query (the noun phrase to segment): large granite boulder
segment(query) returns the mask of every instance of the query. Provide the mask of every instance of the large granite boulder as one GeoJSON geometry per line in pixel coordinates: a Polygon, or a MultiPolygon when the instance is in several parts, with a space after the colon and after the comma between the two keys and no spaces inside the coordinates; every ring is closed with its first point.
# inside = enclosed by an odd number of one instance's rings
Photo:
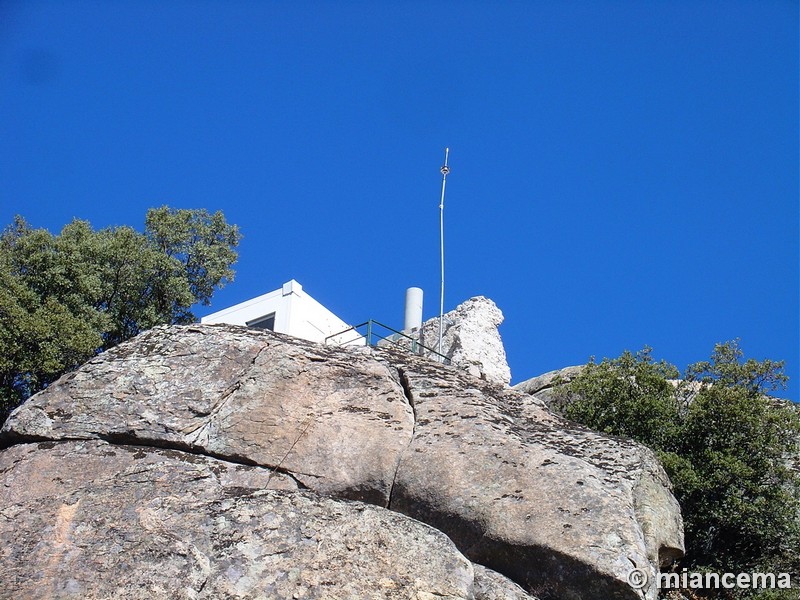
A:
{"type": "Polygon", "coordinates": [[[359,502],[345,502],[296,491],[273,491],[273,486],[292,490],[293,482],[266,469],[235,464],[178,451],[85,441],[18,445],[0,453],[0,471],[5,477],[0,493],[3,518],[0,522],[0,598],[52,599],[61,598],[150,600],[154,599],[315,598],[387,598],[399,600],[473,599],[473,567],[444,534],[402,515],[359,502]]]}
{"type": "Polygon", "coordinates": [[[105,439],[109,441],[171,447],[282,470],[316,492],[386,505],[400,456],[410,441],[414,424],[413,413],[399,382],[397,370],[374,360],[362,350],[348,352],[286,336],[231,326],[200,325],[170,328],[159,327],[139,335],[134,341],[115,347],[61,379],[23,405],[4,426],[2,435],[11,440],[105,439]]]}
{"type": "Polygon", "coordinates": [[[511,388],[532,396],[560,414],[562,413],[564,403],[569,401],[569,397],[559,391],[559,386],[569,383],[586,370],[584,365],[566,367],[558,370],[551,371],[516,384],[511,388]]]}
{"type": "Polygon", "coordinates": [[[473,590],[476,600],[528,600],[533,598],[518,585],[498,573],[478,564],[473,564],[474,577],[473,582],[473,590]]]}
{"type": "MultiPolygon", "coordinates": [[[[669,479],[651,451],[633,441],[612,439],[555,416],[543,404],[518,393],[462,376],[458,371],[441,369],[437,364],[415,362],[402,369],[404,384],[416,413],[416,428],[409,450],[403,454],[393,489],[391,507],[443,530],[470,559],[507,575],[537,595],[564,598],[634,598],[639,593],[632,591],[627,578],[633,568],[645,570],[653,582],[658,568],[683,555],[683,532],[679,506],[670,491],[669,479]]],[[[656,589],[646,588],[647,597],[655,597],[656,589]]],[[[394,364],[403,364],[405,359],[396,355],[394,364]]]]}
{"type": "Polygon", "coordinates": [[[560,384],[565,384],[570,382],[581,374],[585,369],[585,365],[576,365],[548,372],[538,376],[529,379],[514,385],[513,389],[535,396],[540,393],[553,388],[560,384]]]}
{"type": "MultiPolygon", "coordinates": [[[[419,340],[425,348],[431,348],[446,356],[451,364],[466,370],[472,375],[490,381],[508,385],[512,377],[498,328],[504,319],[503,314],[493,301],[482,296],[469,299],[443,315],[442,324],[442,348],[438,349],[439,321],[438,317],[426,321],[418,332],[408,334],[419,340]]],[[[433,358],[437,357],[421,348],[419,354],[433,358]]],[[[404,340],[397,340],[402,344],[404,340]]]]}
{"type": "MultiPolygon", "coordinates": [[[[445,532],[467,558],[511,578],[526,591],[548,598],[655,598],[655,588],[633,589],[626,578],[634,567],[648,572],[652,582],[658,567],[683,553],[681,516],[664,471],[649,450],[628,441],[608,438],[558,418],[534,398],[443,365],[396,350],[328,348],[281,335],[221,325],[156,328],[100,356],[55,383],[15,411],[3,427],[0,443],[35,446],[34,442],[77,439],[162,448],[263,470],[304,492],[374,503],[405,514],[445,532]]],[[[488,598],[484,583],[493,579],[479,574],[466,594],[488,598]]],[[[265,499],[293,492],[266,492],[265,499]]],[[[1,536],[2,544],[14,543],[7,533],[1,536]]]]}

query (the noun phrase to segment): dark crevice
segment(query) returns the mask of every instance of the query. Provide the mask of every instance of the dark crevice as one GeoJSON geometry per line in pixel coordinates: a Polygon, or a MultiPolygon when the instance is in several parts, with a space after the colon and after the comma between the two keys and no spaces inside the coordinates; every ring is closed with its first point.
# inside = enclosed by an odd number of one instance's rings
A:
{"type": "Polygon", "coordinates": [[[411,385],[407,375],[403,368],[398,367],[398,373],[401,386],[406,400],[412,409],[415,425],[417,419],[415,401],[411,389],[411,385]]]}
{"type": "Polygon", "coordinates": [[[210,458],[227,463],[269,470],[287,476],[298,485],[298,489],[309,490],[307,486],[297,479],[293,473],[283,467],[259,463],[246,457],[237,455],[225,455],[208,451],[182,442],[138,437],[131,433],[104,433],[92,432],[93,435],[82,437],[78,436],[55,439],[38,436],[19,435],[14,441],[15,444],[42,443],[63,443],[81,441],[103,441],[111,445],[120,446],[125,446],[182,452],[190,455],[210,458]]]}
{"type": "Polygon", "coordinates": [[[50,438],[44,436],[27,434],[22,434],[13,430],[9,430],[2,433],[2,437],[0,439],[0,450],[4,450],[13,446],[17,445],[41,442],[46,442],[55,441],[50,438]]]}
{"type": "Polygon", "coordinates": [[[413,420],[411,437],[406,448],[402,451],[398,457],[397,463],[388,496],[386,508],[392,510],[393,496],[395,490],[395,486],[401,463],[404,455],[413,442],[416,434],[416,426],[417,418],[415,401],[411,389],[411,385],[407,375],[403,368],[397,367],[400,384],[405,398],[412,410],[413,420]]]}
{"type": "Polygon", "coordinates": [[[96,434],[97,438],[113,445],[123,445],[155,448],[179,451],[198,456],[210,458],[228,463],[265,469],[285,475],[292,479],[297,484],[299,489],[309,489],[289,471],[279,466],[262,464],[244,456],[236,455],[225,455],[208,451],[204,449],[177,441],[169,441],[136,437],[126,434],[110,433],[112,434],[96,434]]]}
{"type": "Polygon", "coordinates": [[[287,477],[293,481],[298,486],[298,490],[311,491],[313,490],[304,484],[298,479],[297,479],[293,473],[288,470],[284,468],[274,468],[272,467],[259,465],[259,467],[271,469],[273,473],[279,473],[287,477]]]}

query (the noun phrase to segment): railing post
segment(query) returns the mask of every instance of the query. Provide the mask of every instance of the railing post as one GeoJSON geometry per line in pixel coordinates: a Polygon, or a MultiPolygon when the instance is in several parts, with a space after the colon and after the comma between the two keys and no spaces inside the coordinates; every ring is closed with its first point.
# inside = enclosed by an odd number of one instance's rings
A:
{"type": "Polygon", "coordinates": [[[371,346],[372,345],[371,341],[372,335],[372,321],[370,318],[367,323],[367,331],[366,342],[367,346],[371,346]]]}

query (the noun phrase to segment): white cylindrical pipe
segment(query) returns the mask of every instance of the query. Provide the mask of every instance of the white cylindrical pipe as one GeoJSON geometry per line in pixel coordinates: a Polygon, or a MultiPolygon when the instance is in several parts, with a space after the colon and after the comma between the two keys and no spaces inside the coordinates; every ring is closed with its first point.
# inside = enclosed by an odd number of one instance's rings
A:
{"type": "Polygon", "coordinates": [[[420,329],[422,324],[423,298],[423,289],[416,287],[411,287],[406,290],[405,302],[404,331],[411,331],[415,329],[420,329]]]}

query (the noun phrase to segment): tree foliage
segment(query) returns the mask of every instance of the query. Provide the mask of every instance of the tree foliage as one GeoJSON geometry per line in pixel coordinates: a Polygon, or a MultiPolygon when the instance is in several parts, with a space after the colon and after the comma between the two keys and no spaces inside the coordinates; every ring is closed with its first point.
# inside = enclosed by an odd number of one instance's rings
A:
{"type": "Polygon", "coordinates": [[[768,396],[786,385],[782,362],[745,360],[737,341],[716,345],[710,360],[688,366],[681,381],[677,368],[666,363],[653,361],[648,348],[634,355],[628,352],[615,359],[589,363],[581,375],[559,389],[557,405],[566,417],[606,433],[630,437],[656,450],[672,481],[684,518],[687,553],[680,565],[693,571],[707,569],[717,572],[787,572],[800,575],[800,474],[792,468],[792,460],[797,461],[800,441],[800,410],[768,396]]]}
{"type": "Polygon", "coordinates": [[[215,289],[232,280],[240,235],[236,226],[227,224],[221,212],[210,214],[204,210],[177,210],[166,207],[148,210],[143,234],[128,226],[111,227],[95,231],[87,221],[74,219],[56,236],[46,230],[32,228],[19,216],[0,236],[0,414],[0,418],[31,394],[42,389],[64,373],[77,367],[93,355],[158,324],[188,323],[195,319],[190,309],[195,303],[208,304],[215,289]]]}
{"type": "Polygon", "coordinates": [[[651,348],[646,348],[636,354],[626,351],[617,359],[605,360],[598,364],[591,360],[581,375],[574,380],[568,388],[569,396],[563,395],[562,409],[568,418],[586,424],[599,431],[614,435],[620,435],[636,439],[646,439],[659,446],[669,446],[675,435],[674,429],[668,425],[677,408],[676,387],[669,382],[679,376],[678,369],[664,361],[653,362],[651,348]]]}

